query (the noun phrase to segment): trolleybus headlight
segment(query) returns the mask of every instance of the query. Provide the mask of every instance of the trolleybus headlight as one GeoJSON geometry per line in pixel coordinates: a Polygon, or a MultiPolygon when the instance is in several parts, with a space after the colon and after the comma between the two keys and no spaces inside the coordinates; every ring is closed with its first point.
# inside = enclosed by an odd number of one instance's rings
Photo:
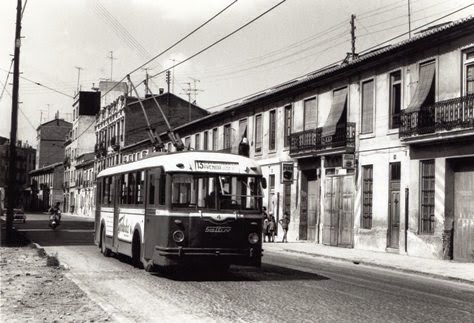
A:
{"type": "Polygon", "coordinates": [[[250,244],[255,244],[259,241],[259,237],[257,233],[250,233],[248,237],[248,240],[250,244]]]}
{"type": "Polygon", "coordinates": [[[180,230],[178,230],[173,233],[173,240],[178,243],[183,241],[185,237],[184,234],[184,232],[180,230]]]}

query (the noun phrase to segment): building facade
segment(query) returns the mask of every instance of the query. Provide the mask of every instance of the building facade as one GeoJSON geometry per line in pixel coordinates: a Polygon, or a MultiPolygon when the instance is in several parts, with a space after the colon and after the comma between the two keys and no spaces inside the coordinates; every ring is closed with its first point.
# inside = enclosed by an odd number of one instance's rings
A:
{"type": "Polygon", "coordinates": [[[38,169],[59,162],[63,162],[64,158],[64,141],[66,137],[72,129],[72,124],[62,119],[59,119],[57,114],[55,119],[41,124],[37,129],[37,151],[35,168],[38,169]]]}
{"type": "MultiPolygon", "coordinates": [[[[77,95],[73,107],[73,117],[72,128],[66,137],[64,159],[64,211],[73,214],[78,214],[78,199],[81,195],[78,180],[79,172],[75,169],[79,158],[88,153],[93,153],[95,148],[95,129],[96,115],[100,108],[100,92],[94,91],[80,91],[77,95]]],[[[82,210],[79,212],[82,214],[82,210]]]]}
{"type": "Polygon", "coordinates": [[[415,256],[462,261],[474,261],[474,147],[474,104],[472,92],[474,81],[474,18],[468,18],[425,30],[402,42],[386,46],[278,86],[224,110],[177,128],[177,132],[191,148],[199,150],[219,150],[236,153],[243,139],[249,142],[249,156],[260,162],[268,183],[264,203],[278,220],[285,211],[291,214],[289,238],[293,240],[306,240],[333,246],[401,253],[415,256]]]}
{"type": "MultiPolygon", "coordinates": [[[[35,162],[36,150],[27,143],[23,143],[18,140],[16,147],[16,181],[18,196],[18,200],[14,203],[14,207],[19,207],[28,208],[31,201],[31,193],[29,176],[29,172],[35,168],[35,162]]],[[[0,186],[6,193],[8,184],[10,153],[10,143],[9,139],[0,136],[0,186]]]]}
{"type": "Polygon", "coordinates": [[[63,190],[64,168],[63,162],[59,162],[31,171],[30,173],[31,189],[32,193],[31,204],[31,209],[37,211],[46,211],[57,202],[63,203],[63,190]]]}

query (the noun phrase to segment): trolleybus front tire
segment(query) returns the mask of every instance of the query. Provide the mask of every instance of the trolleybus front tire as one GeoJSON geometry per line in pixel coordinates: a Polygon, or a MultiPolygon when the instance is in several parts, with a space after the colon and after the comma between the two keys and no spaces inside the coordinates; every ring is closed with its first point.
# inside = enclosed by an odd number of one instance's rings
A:
{"type": "Polygon", "coordinates": [[[109,257],[111,254],[111,250],[106,247],[105,242],[105,230],[103,226],[101,229],[100,247],[101,252],[105,257],[109,257]]]}

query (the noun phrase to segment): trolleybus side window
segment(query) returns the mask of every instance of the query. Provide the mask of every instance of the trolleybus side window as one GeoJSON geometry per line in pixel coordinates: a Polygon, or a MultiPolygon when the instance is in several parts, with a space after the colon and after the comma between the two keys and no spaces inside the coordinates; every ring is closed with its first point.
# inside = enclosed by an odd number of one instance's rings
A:
{"type": "Polygon", "coordinates": [[[148,174],[148,193],[147,204],[150,205],[154,205],[155,203],[155,196],[156,188],[155,190],[156,185],[155,180],[156,182],[156,174],[152,171],[151,170],[148,174]]]}
{"type": "Polygon", "coordinates": [[[111,205],[113,202],[113,177],[105,177],[103,180],[103,186],[102,188],[103,190],[101,203],[105,205],[111,205]]]}
{"type": "Polygon", "coordinates": [[[136,204],[143,204],[144,202],[145,174],[145,172],[143,171],[138,171],[136,174],[136,204]]]}

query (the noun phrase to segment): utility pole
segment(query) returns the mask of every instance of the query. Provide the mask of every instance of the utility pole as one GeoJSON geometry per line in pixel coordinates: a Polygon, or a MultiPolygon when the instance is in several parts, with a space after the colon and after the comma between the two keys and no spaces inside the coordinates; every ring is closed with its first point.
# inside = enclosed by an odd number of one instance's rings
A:
{"type": "Polygon", "coordinates": [[[356,55],[357,55],[355,49],[355,39],[356,41],[355,32],[355,28],[356,30],[355,23],[355,19],[356,17],[353,13],[351,16],[351,23],[350,21],[351,27],[351,53],[352,59],[355,59],[356,55]]]}
{"type": "MultiPolygon", "coordinates": [[[[175,63],[177,60],[173,58],[174,59],[169,59],[173,62],[172,73],[172,93],[174,93],[175,89],[175,69],[174,67],[175,63]]],[[[169,90],[168,91],[169,93],[169,90]]]]}
{"type": "Polygon", "coordinates": [[[408,1],[408,24],[409,34],[409,38],[411,38],[411,15],[410,0],[406,0],[408,1]]]}
{"type": "Polygon", "coordinates": [[[79,93],[81,89],[80,84],[80,71],[84,68],[76,66],[75,68],[76,68],[78,72],[77,83],[77,93],[79,93]]]}
{"type": "Polygon", "coordinates": [[[118,59],[113,57],[113,51],[110,51],[110,56],[107,56],[108,60],[109,58],[111,62],[110,73],[110,81],[114,80],[113,79],[113,61],[118,59]]]}
{"type": "Polygon", "coordinates": [[[20,49],[21,43],[21,27],[22,5],[21,0],[17,0],[16,29],[15,34],[14,64],[13,75],[12,103],[11,122],[10,146],[9,148],[10,156],[9,161],[7,203],[8,201],[6,223],[6,242],[12,242],[13,238],[13,210],[16,205],[17,200],[16,173],[17,175],[16,164],[16,147],[17,135],[18,113],[19,78],[20,49]]]}
{"type": "Polygon", "coordinates": [[[152,94],[152,93],[149,87],[149,77],[148,70],[151,70],[151,68],[148,67],[141,69],[144,70],[146,74],[145,77],[145,97],[148,94],[152,94]]]}
{"type": "Polygon", "coordinates": [[[198,92],[202,92],[204,90],[199,89],[198,90],[196,86],[197,82],[200,82],[200,80],[192,77],[188,77],[193,81],[193,89],[191,91],[193,92],[194,96],[194,102],[193,100],[194,104],[195,104],[197,100],[197,96],[198,92]]]}

